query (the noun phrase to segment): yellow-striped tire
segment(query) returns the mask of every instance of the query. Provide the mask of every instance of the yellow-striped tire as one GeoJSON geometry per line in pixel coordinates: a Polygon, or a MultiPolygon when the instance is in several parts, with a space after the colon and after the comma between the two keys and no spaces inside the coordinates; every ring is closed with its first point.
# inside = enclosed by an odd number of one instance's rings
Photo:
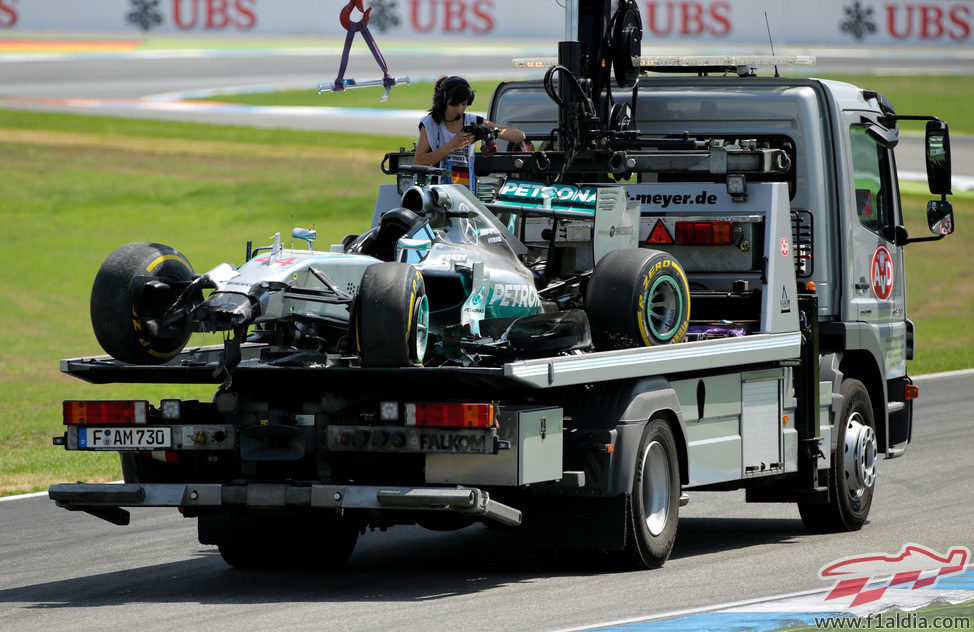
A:
{"type": "Polygon", "coordinates": [[[373,264],[367,268],[362,278],[352,319],[352,334],[361,365],[371,367],[393,367],[421,365],[426,353],[429,319],[429,307],[422,275],[413,265],[392,262],[373,264]]]}
{"type": "Polygon", "coordinates": [[[131,364],[148,365],[161,364],[172,358],[185,346],[192,332],[192,320],[188,317],[162,327],[162,318],[180,295],[186,284],[193,279],[194,272],[186,257],[173,248],[158,243],[137,242],[118,247],[104,262],[95,277],[90,298],[90,311],[92,326],[97,340],[106,353],[118,360],[131,364]]]}
{"type": "Polygon", "coordinates": [[[677,343],[683,340],[689,323],[690,311],[690,295],[686,275],[676,259],[665,252],[647,249],[624,249],[610,252],[598,262],[589,281],[585,301],[585,310],[590,323],[594,344],[598,350],[616,349],[677,343]]]}

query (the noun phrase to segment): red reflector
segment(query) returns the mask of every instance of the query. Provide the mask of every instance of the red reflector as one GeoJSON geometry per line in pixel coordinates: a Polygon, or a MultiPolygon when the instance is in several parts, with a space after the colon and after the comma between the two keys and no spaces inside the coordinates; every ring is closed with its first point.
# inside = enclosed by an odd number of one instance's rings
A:
{"type": "Polygon", "coordinates": [[[445,404],[438,403],[406,403],[406,425],[448,427],[469,427],[488,428],[494,426],[494,408],[493,404],[477,403],[445,404]]]}
{"type": "Polygon", "coordinates": [[[681,221],[676,223],[676,242],[680,244],[693,245],[727,245],[733,243],[732,236],[732,223],[725,221],[681,221]]]}
{"type": "Polygon", "coordinates": [[[913,400],[918,398],[919,394],[919,390],[918,386],[914,385],[905,385],[905,399],[908,401],[913,400]]]}
{"type": "Polygon", "coordinates": [[[82,401],[70,400],[63,402],[63,425],[92,425],[115,424],[146,424],[147,401],[82,401]]]}
{"type": "Polygon", "coordinates": [[[647,243],[651,243],[666,244],[673,243],[673,239],[663,223],[662,220],[658,219],[647,239],[647,243]]]}

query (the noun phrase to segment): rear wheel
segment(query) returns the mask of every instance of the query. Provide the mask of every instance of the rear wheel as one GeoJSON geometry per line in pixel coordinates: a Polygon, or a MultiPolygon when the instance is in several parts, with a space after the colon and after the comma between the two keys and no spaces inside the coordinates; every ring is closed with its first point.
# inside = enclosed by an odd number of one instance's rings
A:
{"type": "Polygon", "coordinates": [[[838,532],[859,530],[867,519],[876,485],[876,465],[878,448],[873,411],[869,394],[862,382],[854,379],[846,379],[842,384],[843,403],[842,409],[833,426],[833,432],[837,433],[837,447],[832,453],[829,476],[829,499],[827,504],[798,503],[799,511],[805,526],[812,532],[838,532]]]}
{"type": "Polygon", "coordinates": [[[296,568],[317,569],[334,569],[343,566],[353,553],[358,537],[357,526],[330,511],[316,511],[299,514],[257,515],[244,516],[231,537],[223,539],[218,543],[218,549],[223,559],[229,566],[240,569],[296,568]]]}
{"type": "Polygon", "coordinates": [[[136,242],[119,247],[105,260],[95,277],[90,298],[90,312],[93,329],[99,343],[108,354],[123,362],[142,365],[161,364],[174,356],[184,347],[192,332],[192,322],[188,314],[170,314],[170,319],[163,319],[193,277],[193,269],[185,256],[173,248],[157,243],[136,242]]]}
{"type": "Polygon", "coordinates": [[[623,566],[638,568],[660,568],[669,557],[675,542],[679,513],[680,485],[679,463],[675,440],[672,431],[664,419],[654,418],[647,423],[640,441],[628,512],[626,547],[622,554],[623,566]]]}
{"type": "Polygon", "coordinates": [[[401,263],[377,263],[367,268],[361,280],[353,321],[354,337],[358,355],[363,366],[378,367],[392,367],[421,365],[426,353],[429,323],[429,306],[422,276],[417,269],[410,265],[401,263]]]}
{"type": "Polygon", "coordinates": [[[610,252],[598,262],[590,280],[586,294],[585,310],[591,326],[593,341],[599,350],[658,345],[681,342],[689,325],[690,297],[686,276],[678,262],[667,253],[646,249],[625,249],[610,252]]]}

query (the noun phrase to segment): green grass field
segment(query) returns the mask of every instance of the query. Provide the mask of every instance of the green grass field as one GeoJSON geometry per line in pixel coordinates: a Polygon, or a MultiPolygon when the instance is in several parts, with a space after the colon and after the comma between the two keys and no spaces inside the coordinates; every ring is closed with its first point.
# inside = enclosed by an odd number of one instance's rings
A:
{"type": "MultiPolygon", "coordinates": [[[[61,433],[60,404],[63,399],[195,397],[209,399],[210,388],[124,385],[93,386],[58,373],[59,358],[101,353],[90,327],[87,308],[91,281],[104,258],[116,247],[129,241],[158,241],[180,249],[200,272],[224,261],[242,262],[246,240],[267,245],[275,232],[287,233],[293,225],[318,229],[320,248],[364,229],[371,218],[376,187],[392,180],[378,169],[383,154],[411,144],[414,138],[381,137],[17,112],[0,110],[0,235],[4,236],[4,272],[0,281],[0,411],[0,495],[45,488],[54,481],[119,479],[120,475],[115,454],[67,453],[51,445],[51,437],[61,433]]],[[[910,315],[917,325],[917,358],[909,368],[913,374],[974,366],[974,283],[968,274],[974,195],[954,197],[958,233],[941,242],[908,246],[910,315]]],[[[925,195],[919,185],[904,186],[910,234],[922,234],[925,195]]],[[[396,107],[427,108],[430,85],[394,89],[396,107]]],[[[315,98],[365,99],[371,108],[377,98],[376,91],[360,91],[315,98]]],[[[492,87],[478,84],[478,106],[486,107],[492,87]]],[[[221,339],[212,335],[195,343],[217,343],[221,339]]]]}
{"type": "MultiPolygon", "coordinates": [[[[60,433],[60,401],[75,398],[158,398],[194,395],[208,400],[212,389],[125,385],[98,387],[59,374],[59,358],[100,353],[89,324],[88,300],[92,279],[108,252],[130,241],[158,241],[181,249],[199,271],[226,261],[242,262],[246,240],[265,246],[276,231],[288,234],[293,225],[318,228],[320,247],[369,225],[377,185],[391,181],[378,170],[384,152],[398,149],[407,139],[280,131],[76,116],[20,113],[0,110],[0,231],[9,247],[0,291],[0,367],[0,494],[41,489],[58,480],[114,480],[120,477],[116,454],[66,453],[51,445],[51,437],[60,433]]],[[[203,342],[218,343],[220,339],[212,335],[203,342]]]]}

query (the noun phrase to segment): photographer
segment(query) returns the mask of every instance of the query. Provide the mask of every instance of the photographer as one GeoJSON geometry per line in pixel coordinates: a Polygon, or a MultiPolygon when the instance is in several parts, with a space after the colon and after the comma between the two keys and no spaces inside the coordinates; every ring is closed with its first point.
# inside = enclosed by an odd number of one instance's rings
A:
{"type": "Polygon", "coordinates": [[[427,116],[419,122],[420,133],[416,148],[414,164],[430,166],[436,165],[452,170],[449,182],[465,184],[472,189],[474,181],[474,144],[478,139],[483,141],[485,150],[493,145],[494,138],[512,142],[522,142],[525,138],[525,133],[513,127],[499,127],[479,116],[466,113],[466,108],[474,102],[474,92],[464,78],[457,76],[439,78],[435,85],[432,105],[427,116]]]}

